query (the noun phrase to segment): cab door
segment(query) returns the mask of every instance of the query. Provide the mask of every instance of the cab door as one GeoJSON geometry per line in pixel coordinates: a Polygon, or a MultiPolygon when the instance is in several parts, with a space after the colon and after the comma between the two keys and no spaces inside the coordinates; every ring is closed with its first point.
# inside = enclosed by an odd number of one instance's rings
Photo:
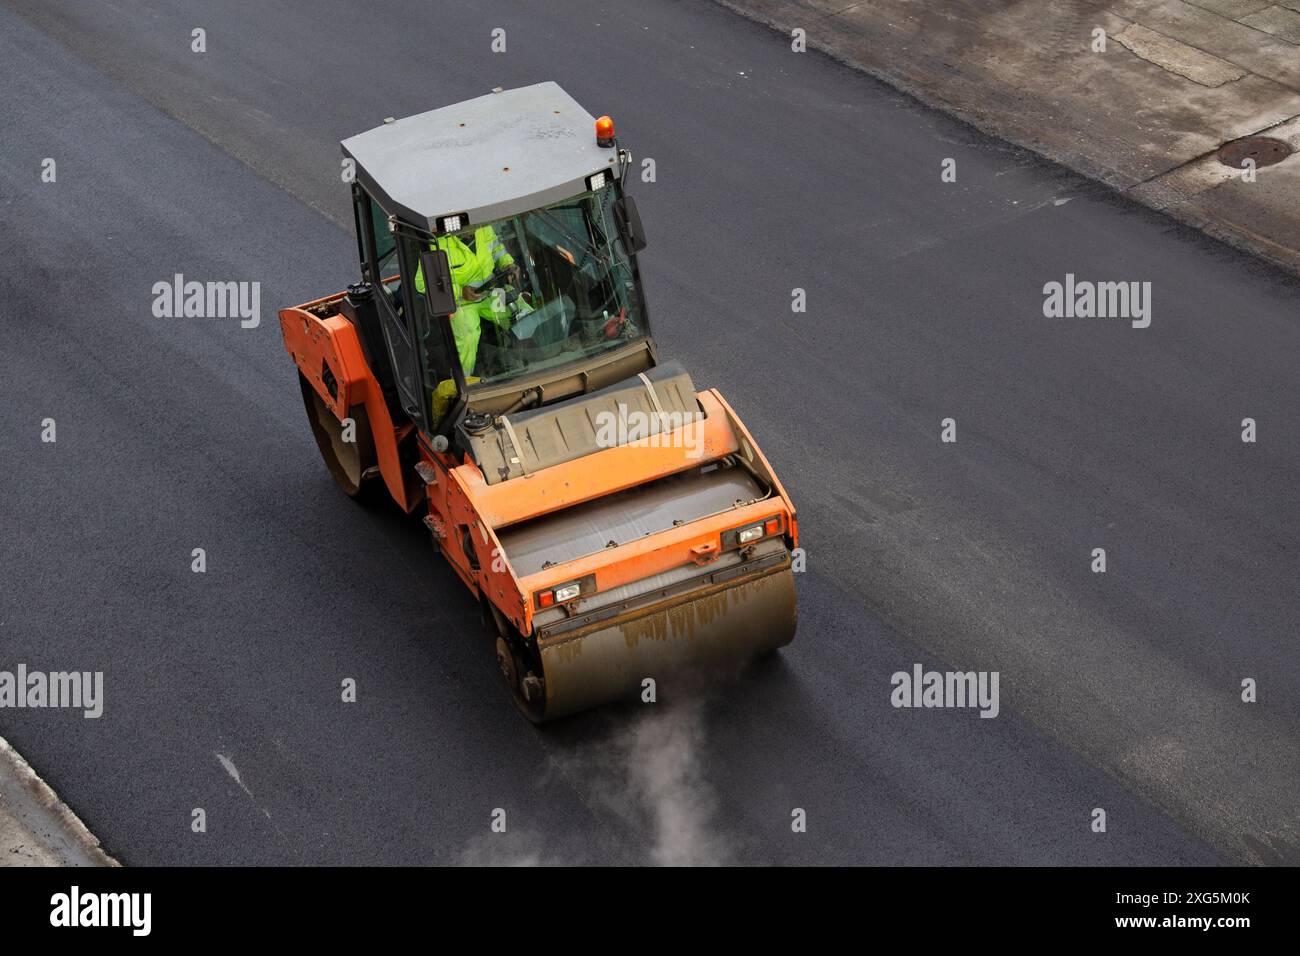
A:
{"type": "Polygon", "coordinates": [[[389,227],[389,218],[380,205],[359,186],[354,186],[354,206],[361,246],[363,278],[374,285],[383,334],[400,402],[404,411],[413,422],[427,429],[427,412],[417,335],[405,303],[397,236],[389,227]]]}

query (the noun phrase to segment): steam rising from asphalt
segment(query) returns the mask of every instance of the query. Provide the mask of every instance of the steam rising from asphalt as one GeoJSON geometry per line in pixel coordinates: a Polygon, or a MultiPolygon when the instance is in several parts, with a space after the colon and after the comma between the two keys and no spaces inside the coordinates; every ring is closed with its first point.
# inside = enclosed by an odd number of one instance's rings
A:
{"type": "Polygon", "coordinates": [[[624,768],[623,796],[649,818],[653,839],[650,849],[650,861],[660,865],[722,865],[732,857],[728,841],[715,828],[716,802],[703,772],[704,732],[703,702],[694,698],[669,707],[657,708],[635,720],[614,742],[624,768]]]}
{"type": "MultiPolygon", "coordinates": [[[[668,704],[649,705],[606,739],[567,749],[550,757],[550,773],[572,788],[593,808],[616,816],[633,842],[647,834],[646,863],[670,866],[726,865],[734,856],[732,841],[716,827],[716,800],[704,772],[705,736],[704,700],[687,698],[668,704]]],[[[469,865],[540,865],[581,864],[582,860],[560,859],[545,850],[536,832],[514,832],[512,827],[506,834],[485,835],[475,840],[461,858],[469,865]]]]}

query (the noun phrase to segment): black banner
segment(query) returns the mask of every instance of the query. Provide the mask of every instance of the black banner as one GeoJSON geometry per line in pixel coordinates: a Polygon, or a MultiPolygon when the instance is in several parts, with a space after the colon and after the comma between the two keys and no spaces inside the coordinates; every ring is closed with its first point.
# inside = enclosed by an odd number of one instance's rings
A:
{"type": "Polygon", "coordinates": [[[1296,882],[1294,869],[976,869],[820,870],[790,878],[768,870],[699,874],[595,874],[573,870],[516,876],[417,869],[0,869],[0,912],[7,941],[76,935],[80,942],[156,940],[191,942],[233,936],[336,944],[348,940],[402,939],[434,927],[478,926],[490,937],[527,939],[533,923],[521,914],[566,911],[579,931],[625,923],[627,933],[655,935],[676,922],[732,923],[742,938],[780,924],[825,932],[840,928],[863,940],[870,933],[913,927],[918,945],[947,940],[1131,938],[1139,942],[1205,939],[1224,944],[1274,938],[1293,922],[1296,882]]]}

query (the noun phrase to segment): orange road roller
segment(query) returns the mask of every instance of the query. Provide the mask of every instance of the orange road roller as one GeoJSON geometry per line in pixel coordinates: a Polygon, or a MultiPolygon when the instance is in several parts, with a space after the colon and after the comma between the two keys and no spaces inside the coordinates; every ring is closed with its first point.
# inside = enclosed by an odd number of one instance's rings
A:
{"type": "Polygon", "coordinates": [[[647,243],[634,200],[623,191],[631,155],[618,143],[610,117],[593,118],[554,82],[484,96],[395,121],[343,141],[345,176],[351,183],[361,277],[347,291],[279,311],[285,346],[295,364],[313,435],[330,474],[350,497],[385,496],[424,521],[435,547],[478,600],[501,673],[520,711],[539,722],[654,689],[660,694],[702,673],[728,668],[790,643],[797,628],[793,562],[798,540],[795,507],[752,436],[716,389],[697,391],[685,368],[660,358],[651,335],[637,259],[647,243]]]}

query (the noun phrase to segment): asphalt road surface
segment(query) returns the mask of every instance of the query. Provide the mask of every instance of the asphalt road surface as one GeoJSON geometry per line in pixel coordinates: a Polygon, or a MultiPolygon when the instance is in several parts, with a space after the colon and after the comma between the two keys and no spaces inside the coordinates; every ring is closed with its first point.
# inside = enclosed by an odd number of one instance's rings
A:
{"type": "Polygon", "coordinates": [[[0,730],[126,864],[524,862],[1119,864],[1299,861],[1300,398],[1297,281],[918,105],[898,93],[708,2],[386,3],[171,3],[0,1],[0,315],[4,360],[0,426],[0,667],[104,672],[104,714],[0,709],[0,730]],[[353,504],[332,486],[311,439],[274,310],[342,289],[358,272],[337,141],[392,117],[552,78],[594,113],[611,112],[637,163],[652,157],[656,180],[633,185],[650,237],[643,270],[659,347],[729,398],[763,446],[799,507],[808,569],[798,577],[800,633],[782,655],[702,697],[602,710],[539,729],[524,723],[503,693],[470,596],[431,550],[420,523],[353,504]],[[890,675],[917,665],[1000,673],[1000,713],[892,708],[890,675]],[[1043,317],[1043,285],[1066,278],[1151,282],[1153,323],[1043,317]],[[153,317],[153,283],[186,279],[260,282],[260,321],[153,317]],[[957,182],[940,182],[943,159],[957,160],[957,182]],[[943,419],[956,420],[957,442],[939,440],[943,419]],[[1106,549],[1106,573],[1092,573],[1093,548],[1106,549]],[[807,290],[807,312],[791,311],[794,288],[807,290]],[[1242,702],[1242,680],[1257,681],[1258,701],[1242,702]],[[1258,441],[1240,440],[1246,417],[1257,420],[1258,441]],[[192,51],[192,29],[206,30],[206,52],[192,51]]]}

